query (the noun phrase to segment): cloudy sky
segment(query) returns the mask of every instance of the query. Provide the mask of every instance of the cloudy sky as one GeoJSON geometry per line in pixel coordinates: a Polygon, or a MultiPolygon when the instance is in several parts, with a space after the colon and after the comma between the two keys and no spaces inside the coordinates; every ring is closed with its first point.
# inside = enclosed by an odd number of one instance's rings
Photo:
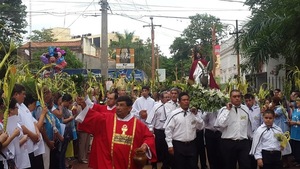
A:
{"type": "MultiPolygon", "coordinates": [[[[175,37],[179,37],[182,32],[190,23],[189,16],[192,16],[198,13],[202,14],[206,13],[220,18],[221,22],[234,25],[237,18],[241,23],[247,19],[250,15],[248,7],[243,5],[243,0],[158,0],[108,0],[110,8],[108,12],[108,32],[113,32],[113,31],[122,33],[126,30],[130,32],[135,32],[135,35],[140,36],[141,39],[145,40],[151,36],[149,27],[143,27],[143,25],[150,25],[150,16],[154,17],[154,24],[163,26],[155,28],[155,43],[159,45],[162,51],[166,56],[170,56],[169,47],[172,43],[175,37]]],[[[31,30],[40,30],[43,28],[64,27],[71,28],[71,35],[80,35],[88,33],[97,34],[101,33],[101,15],[99,1],[95,0],[23,0],[23,2],[27,7],[28,15],[27,20],[30,24],[29,11],[31,11],[31,30]]],[[[30,28],[28,25],[27,29],[29,32],[30,28]]]]}

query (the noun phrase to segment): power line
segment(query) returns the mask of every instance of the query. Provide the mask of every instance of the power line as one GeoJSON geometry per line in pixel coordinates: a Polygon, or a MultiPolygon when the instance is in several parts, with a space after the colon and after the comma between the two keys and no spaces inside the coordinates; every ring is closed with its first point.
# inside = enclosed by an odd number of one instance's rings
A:
{"type": "MultiPolygon", "coordinates": [[[[74,24],[80,17],[81,15],[82,17],[82,14],[80,15],[68,26],[65,28],[68,28],[74,24]]],[[[90,3],[89,4],[85,9],[84,9],[82,13],[84,13],[90,6],[95,0],[94,0],[90,3]]],[[[57,34],[57,36],[61,34],[61,33],[65,31],[66,30],[63,30],[57,34]]]]}

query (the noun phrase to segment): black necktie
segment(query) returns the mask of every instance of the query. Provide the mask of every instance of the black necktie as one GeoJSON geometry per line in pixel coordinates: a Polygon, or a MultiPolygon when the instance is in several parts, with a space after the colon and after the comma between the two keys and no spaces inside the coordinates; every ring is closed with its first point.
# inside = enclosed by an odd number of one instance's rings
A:
{"type": "Polygon", "coordinates": [[[235,107],[236,114],[237,112],[238,114],[238,112],[237,108],[239,107],[235,107]]]}
{"type": "Polygon", "coordinates": [[[187,111],[184,111],[184,118],[187,114],[187,111]]]}

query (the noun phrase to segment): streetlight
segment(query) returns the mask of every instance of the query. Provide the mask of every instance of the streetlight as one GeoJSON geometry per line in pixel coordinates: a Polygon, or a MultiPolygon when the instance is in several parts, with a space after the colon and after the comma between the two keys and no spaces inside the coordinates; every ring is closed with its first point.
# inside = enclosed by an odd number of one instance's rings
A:
{"type": "MultiPolygon", "coordinates": [[[[235,43],[237,58],[237,78],[239,82],[240,78],[240,60],[239,45],[239,33],[242,33],[242,31],[239,31],[238,26],[238,20],[236,20],[236,25],[234,25],[236,26],[232,25],[233,26],[235,30],[236,31],[232,32],[228,33],[231,35],[236,35],[235,41],[236,39],[235,43]]],[[[230,23],[227,27],[231,25],[231,24],[230,23]]]]}

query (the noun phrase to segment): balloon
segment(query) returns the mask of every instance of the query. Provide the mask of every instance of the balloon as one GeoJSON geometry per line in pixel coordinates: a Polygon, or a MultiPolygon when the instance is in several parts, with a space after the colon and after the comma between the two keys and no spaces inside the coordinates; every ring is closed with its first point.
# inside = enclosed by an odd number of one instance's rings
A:
{"type": "Polygon", "coordinates": [[[49,62],[48,58],[44,55],[41,55],[40,57],[41,61],[45,64],[48,64],[49,62]]]}
{"type": "Polygon", "coordinates": [[[54,56],[55,52],[55,47],[49,46],[48,48],[48,52],[50,56],[54,56]]]}

